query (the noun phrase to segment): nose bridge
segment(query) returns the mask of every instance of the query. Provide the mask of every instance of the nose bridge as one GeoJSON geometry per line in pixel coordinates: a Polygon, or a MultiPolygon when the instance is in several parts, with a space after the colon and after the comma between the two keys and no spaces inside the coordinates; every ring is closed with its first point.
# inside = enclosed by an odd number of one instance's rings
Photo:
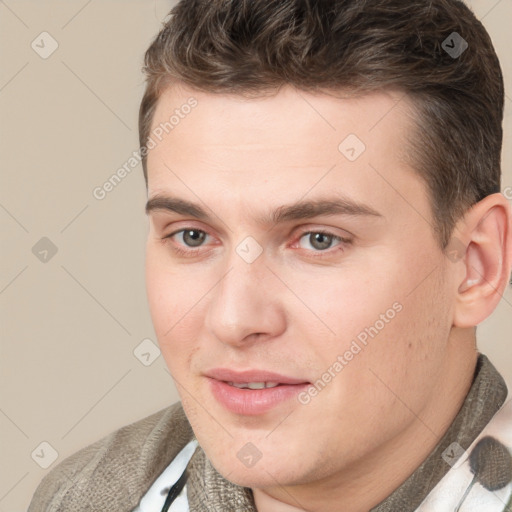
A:
{"type": "Polygon", "coordinates": [[[256,258],[252,260],[246,258],[247,253],[251,253],[251,248],[247,251],[247,247],[242,244],[242,249],[246,249],[240,256],[238,248],[234,251],[229,259],[227,272],[215,288],[209,303],[206,318],[206,326],[216,338],[223,342],[231,344],[238,344],[252,334],[266,335],[274,335],[282,329],[284,320],[276,296],[267,286],[269,282],[264,258],[261,254],[256,258]]]}

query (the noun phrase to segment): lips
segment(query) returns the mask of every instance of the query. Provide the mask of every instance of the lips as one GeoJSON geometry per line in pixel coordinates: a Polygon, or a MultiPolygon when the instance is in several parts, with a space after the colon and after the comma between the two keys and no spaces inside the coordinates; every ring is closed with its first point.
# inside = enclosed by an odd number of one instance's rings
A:
{"type": "Polygon", "coordinates": [[[231,412],[242,415],[256,415],[265,413],[279,406],[294,397],[311,383],[304,380],[271,372],[258,370],[236,371],[224,368],[219,368],[208,371],[205,375],[210,380],[210,389],[215,399],[222,405],[231,412]]]}
{"type": "Polygon", "coordinates": [[[205,373],[206,376],[214,379],[220,381],[236,383],[263,382],[277,383],[283,385],[291,385],[308,383],[304,379],[289,377],[276,373],[263,370],[254,370],[236,371],[225,368],[215,368],[205,373]]]}

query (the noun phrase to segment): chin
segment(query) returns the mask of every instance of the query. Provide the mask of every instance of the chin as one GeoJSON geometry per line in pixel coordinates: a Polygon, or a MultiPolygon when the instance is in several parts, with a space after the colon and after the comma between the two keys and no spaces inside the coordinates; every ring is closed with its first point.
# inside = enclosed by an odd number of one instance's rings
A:
{"type": "Polygon", "coordinates": [[[222,465],[214,465],[215,469],[225,478],[231,482],[239,486],[251,488],[263,488],[274,487],[277,485],[287,485],[295,483],[290,482],[288,478],[283,477],[283,472],[278,470],[271,465],[268,467],[261,461],[251,468],[241,468],[239,464],[236,468],[232,464],[222,465]]]}
{"type": "MultiPolygon", "coordinates": [[[[214,452],[210,454],[206,454],[208,458],[217,471],[225,478],[231,482],[242,487],[257,488],[275,487],[277,485],[294,485],[309,481],[311,475],[308,475],[307,468],[302,467],[296,463],[296,457],[288,456],[274,456],[266,457],[262,454],[260,459],[247,460],[247,465],[237,457],[226,457],[226,453],[217,453],[214,452]]],[[[239,457],[243,460],[243,454],[239,457]]]]}

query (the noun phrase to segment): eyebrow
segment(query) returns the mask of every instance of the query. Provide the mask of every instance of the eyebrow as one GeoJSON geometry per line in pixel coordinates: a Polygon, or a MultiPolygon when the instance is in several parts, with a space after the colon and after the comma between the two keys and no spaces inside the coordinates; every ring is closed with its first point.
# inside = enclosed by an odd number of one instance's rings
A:
{"type": "MultiPolygon", "coordinates": [[[[384,217],[381,213],[369,206],[344,197],[333,197],[330,198],[302,201],[288,205],[283,205],[268,214],[255,219],[259,224],[266,225],[277,224],[297,220],[302,220],[322,216],[338,215],[384,217]]],[[[204,208],[198,204],[175,197],[158,195],[146,201],[146,214],[162,210],[193,217],[202,220],[209,220],[210,216],[204,208]]]]}

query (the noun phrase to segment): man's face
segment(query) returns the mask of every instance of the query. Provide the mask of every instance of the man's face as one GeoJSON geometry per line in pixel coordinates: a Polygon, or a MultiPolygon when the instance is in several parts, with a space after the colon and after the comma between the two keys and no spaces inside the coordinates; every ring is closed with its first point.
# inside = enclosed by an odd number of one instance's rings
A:
{"type": "Polygon", "coordinates": [[[255,487],[311,482],[354,469],[370,456],[376,459],[419,425],[417,418],[434,409],[444,375],[453,308],[449,264],[434,240],[430,205],[425,185],[404,162],[406,139],[413,129],[407,100],[391,93],[373,93],[357,99],[308,94],[285,87],[274,97],[255,99],[200,93],[182,88],[169,89],[160,99],[152,125],[154,130],[193,96],[198,105],[187,111],[148,156],[150,227],[147,246],[147,285],[151,314],[162,352],[176,383],[186,413],[202,448],[219,472],[237,484],[255,487]],[[266,389],[239,389],[245,383],[271,383],[266,389]],[[197,210],[182,207],[191,202],[197,210]]]}

